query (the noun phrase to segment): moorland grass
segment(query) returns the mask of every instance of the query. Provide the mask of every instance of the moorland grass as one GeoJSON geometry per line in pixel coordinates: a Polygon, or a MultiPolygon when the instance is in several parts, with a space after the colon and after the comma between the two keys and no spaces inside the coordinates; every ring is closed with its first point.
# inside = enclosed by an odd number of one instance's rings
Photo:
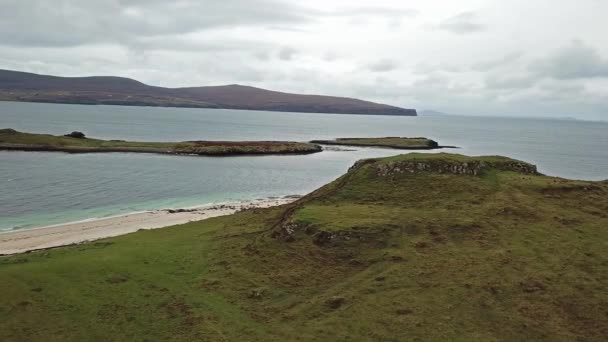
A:
{"type": "MultiPolygon", "coordinates": [[[[461,156],[408,155],[360,163],[343,177],[289,205],[275,208],[251,210],[225,217],[102,240],[92,243],[0,258],[0,341],[166,340],[273,341],[400,341],[404,340],[515,341],[561,340],[602,341],[608,334],[608,256],[605,252],[608,235],[608,183],[579,181],[487,168],[481,175],[441,174],[431,172],[378,174],[377,168],[389,162],[415,160],[419,161],[472,162],[481,159],[461,156]]],[[[505,161],[500,157],[490,157],[492,161],[505,161]]]]}

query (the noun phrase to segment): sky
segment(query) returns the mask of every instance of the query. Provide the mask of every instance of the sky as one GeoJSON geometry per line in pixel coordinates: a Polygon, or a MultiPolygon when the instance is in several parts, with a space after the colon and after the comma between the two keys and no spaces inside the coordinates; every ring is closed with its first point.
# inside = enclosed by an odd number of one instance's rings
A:
{"type": "Polygon", "coordinates": [[[0,0],[0,68],[64,76],[112,75],[133,78],[148,84],[169,87],[241,84],[288,92],[354,97],[409,108],[467,115],[565,117],[608,121],[608,1],[604,0],[423,0],[348,0],[227,0],[215,1],[174,0],[0,0]]]}

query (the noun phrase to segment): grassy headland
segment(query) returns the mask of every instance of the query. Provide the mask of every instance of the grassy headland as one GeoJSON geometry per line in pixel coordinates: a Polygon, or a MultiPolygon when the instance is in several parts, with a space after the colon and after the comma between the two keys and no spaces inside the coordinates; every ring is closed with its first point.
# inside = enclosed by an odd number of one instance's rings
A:
{"type": "Polygon", "coordinates": [[[414,138],[398,137],[384,137],[382,138],[340,138],[333,140],[314,140],[310,142],[316,144],[349,146],[372,147],[381,147],[398,149],[419,150],[426,150],[444,148],[452,148],[452,146],[441,146],[435,141],[430,139],[419,137],[414,138]]]}
{"type": "Polygon", "coordinates": [[[245,141],[241,142],[223,141],[197,141],[175,142],[133,142],[117,140],[105,140],[41,134],[24,133],[11,129],[0,129],[0,150],[52,151],[59,151],[71,153],[110,152],[124,152],[147,153],[204,155],[209,156],[248,155],[275,154],[308,154],[322,151],[322,147],[309,143],[270,141],[245,141]]]}
{"type": "Polygon", "coordinates": [[[346,175],[293,203],[282,207],[246,211],[230,216],[151,231],[145,231],[88,244],[26,254],[0,259],[0,341],[132,340],[309,341],[412,340],[512,341],[533,340],[603,340],[608,333],[608,256],[605,252],[608,239],[608,183],[575,181],[539,175],[533,165],[502,157],[469,157],[446,154],[411,154],[358,162],[346,175]]]}

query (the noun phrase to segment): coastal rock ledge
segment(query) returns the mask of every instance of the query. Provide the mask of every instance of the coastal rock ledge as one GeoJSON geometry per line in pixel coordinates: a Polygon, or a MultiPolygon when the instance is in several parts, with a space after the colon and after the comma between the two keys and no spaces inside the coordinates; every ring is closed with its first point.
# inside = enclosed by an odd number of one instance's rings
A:
{"type": "Polygon", "coordinates": [[[439,158],[435,159],[430,158],[418,160],[414,159],[392,161],[380,163],[375,163],[374,159],[363,160],[359,161],[353,165],[350,170],[355,170],[367,164],[374,164],[371,165],[377,176],[384,177],[399,174],[410,173],[412,174],[425,172],[430,173],[470,175],[479,175],[486,171],[493,169],[501,171],[509,171],[531,175],[540,175],[535,165],[520,161],[507,158],[501,158],[494,160],[487,160],[471,158],[462,161],[455,159],[443,159],[439,158]]]}

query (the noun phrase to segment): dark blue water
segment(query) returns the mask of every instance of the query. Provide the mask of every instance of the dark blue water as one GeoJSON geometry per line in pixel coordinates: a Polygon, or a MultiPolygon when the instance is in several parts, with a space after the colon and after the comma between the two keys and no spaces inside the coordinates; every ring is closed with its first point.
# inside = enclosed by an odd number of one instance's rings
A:
{"type": "MultiPolygon", "coordinates": [[[[97,138],[159,141],[198,140],[289,140],[302,141],[340,137],[389,136],[424,136],[438,140],[441,144],[461,146],[457,153],[473,155],[500,154],[535,163],[546,174],[569,178],[595,180],[608,179],[608,123],[536,119],[463,117],[459,116],[405,117],[284,113],[222,110],[64,105],[0,102],[0,128],[14,128],[22,131],[61,134],[77,130],[97,138]]],[[[232,157],[228,158],[184,157],[132,154],[96,154],[74,155],[55,153],[0,152],[0,229],[38,226],[150,209],[306,193],[336,178],[358,159],[397,154],[396,150],[374,149],[359,149],[349,152],[329,151],[307,156],[232,157]]]]}

